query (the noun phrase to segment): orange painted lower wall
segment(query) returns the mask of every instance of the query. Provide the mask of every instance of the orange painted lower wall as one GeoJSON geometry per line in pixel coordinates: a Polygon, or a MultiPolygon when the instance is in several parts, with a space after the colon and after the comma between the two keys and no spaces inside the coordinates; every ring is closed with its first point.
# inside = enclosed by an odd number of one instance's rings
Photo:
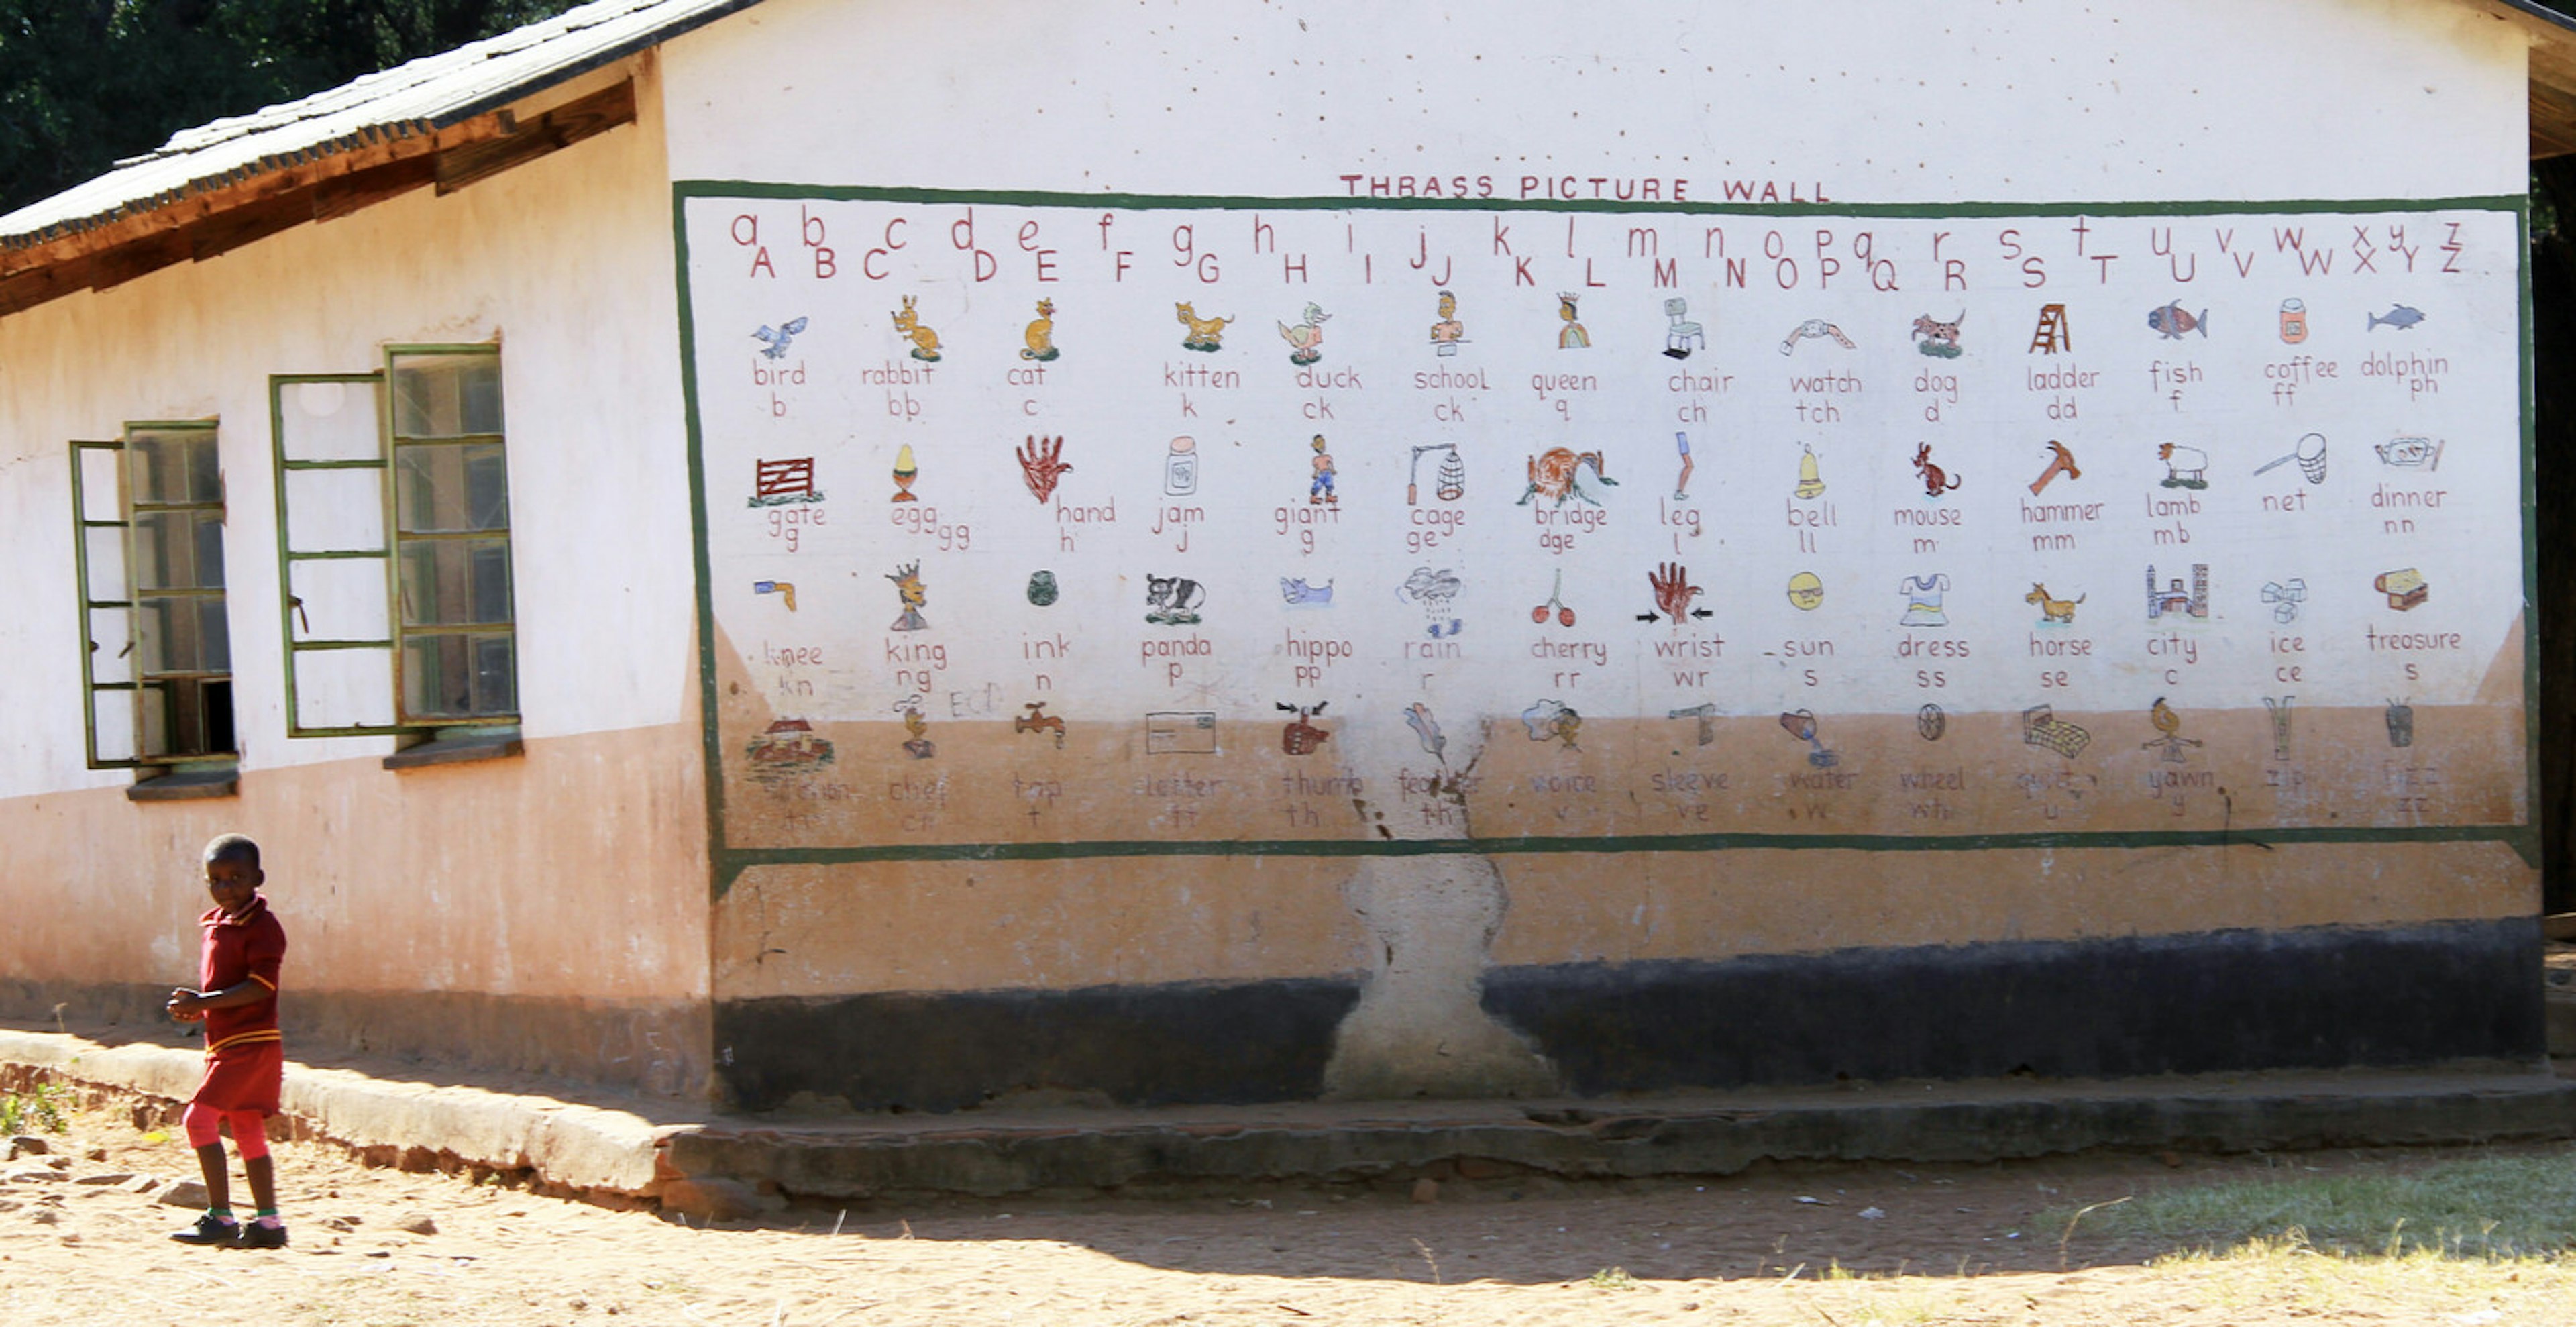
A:
{"type": "Polygon", "coordinates": [[[2535,1057],[2538,1053],[2536,870],[2495,840],[2220,844],[1892,851],[1818,847],[1675,852],[1411,852],[1398,856],[1183,856],[754,866],[714,905],[715,1029],[725,1093],[738,1104],[949,1110],[1045,1099],[1120,1102],[1581,1094],[2031,1072],[2083,1077],[2535,1057]]]}
{"type": "Polygon", "coordinates": [[[456,1061],[678,1093],[701,1092],[709,1076],[707,867],[701,748],[694,723],[527,741],[522,756],[392,773],[375,757],[243,772],[235,798],[137,804],[115,787],[0,800],[0,840],[8,843],[11,942],[0,949],[0,1016],[49,1019],[59,1003],[67,1020],[164,1038],[158,996],[195,979],[199,915],[208,905],[197,871],[201,846],[218,832],[244,831],[262,843],[269,899],[290,935],[282,1007],[289,1044],[456,1061]]]}

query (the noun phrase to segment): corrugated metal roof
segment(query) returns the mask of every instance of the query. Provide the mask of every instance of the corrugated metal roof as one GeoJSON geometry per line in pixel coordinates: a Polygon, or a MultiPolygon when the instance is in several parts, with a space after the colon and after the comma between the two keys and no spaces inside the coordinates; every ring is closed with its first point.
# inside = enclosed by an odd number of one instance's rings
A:
{"type": "Polygon", "coordinates": [[[0,247],[17,248],[160,207],[196,193],[364,145],[422,134],[462,122],[759,2],[755,0],[596,0],[545,21],[398,66],[304,98],[179,132],[155,151],[122,161],[108,173],[0,218],[0,247]]]}

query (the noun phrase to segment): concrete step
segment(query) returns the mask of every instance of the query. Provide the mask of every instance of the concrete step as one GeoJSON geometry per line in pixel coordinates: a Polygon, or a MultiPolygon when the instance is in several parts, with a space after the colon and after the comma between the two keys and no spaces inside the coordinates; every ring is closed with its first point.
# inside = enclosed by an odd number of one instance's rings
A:
{"type": "Polygon", "coordinates": [[[2549,989],[2546,999],[2546,1031],[2548,1053],[2554,1057],[2576,1057],[2576,987],[2553,987],[2549,989]]]}
{"type": "MultiPolygon", "coordinates": [[[[612,1205],[696,1208],[715,1191],[844,1200],[915,1194],[1004,1195],[1043,1191],[1168,1190],[1270,1183],[1518,1175],[1593,1178],[1729,1174],[1760,1161],[1962,1161],[2116,1148],[2240,1151],[2390,1144],[2428,1145],[2576,1137],[2576,1081],[2536,1067],[2484,1065],[2411,1072],[2281,1073],[2108,1081],[1873,1084],[1834,1089],[1687,1094],[1628,1100],[1353,1102],[1139,1109],[1060,1109],[797,1119],[730,1117],[669,1100],[582,1095],[562,1085],[472,1074],[443,1085],[420,1082],[426,1066],[356,1061],[288,1067],[284,1097],[293,1136],[328,1139],[403,1168],[525,1173],[552,1190],[612,1205]]],[[[155,1044],[110,1045],[72,1034],[0,1028],[0,1087],[50,1077],[166,1115],[194,1089],[203,1061],[195,1051],[155,1044]]]]}
{"type": "Polygon", "coordinates": [[[1736,1173],[1759,1161],[1968,1161],[2114,1148],[2238,1152],[2388,1144],[2423,1145],[2576,1137],[2576,1081],[2528,1071],[2467,1074],[2277,1074],[2107,1082],[1876,1085],[1847,1091],[1699,1094],[1630,1101],[1367,1103],[924,1119],[755,1126],[724,1120],[670,1138],[668,1162],[684,1174],[718,1174],[799,1195],[856,1199],[920,1192],[997,1196],[1042,1190],[1161,1189],[1268,1182],[1526,1174],[1599,1179],[1736,1173]]]}

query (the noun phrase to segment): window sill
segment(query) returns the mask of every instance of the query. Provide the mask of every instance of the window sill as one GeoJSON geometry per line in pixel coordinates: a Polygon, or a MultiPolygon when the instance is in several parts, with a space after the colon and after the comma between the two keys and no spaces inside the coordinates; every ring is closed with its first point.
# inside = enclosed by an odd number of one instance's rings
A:
{"type": "Polygon", "coordinates": [[[180,801],[237,796],[239,778],[237,766],[218,766],[180,769],[137,781],[125,789],[128,800],[136,802],[180,801]]]}
{"type": "Polygon", "coordinates": [[[383,769],[397,771],[520,757],[524,754],[523,743],[517,728],[497,731],[479,731],[440,737],[396,752],[383,758],[383,769]]]}

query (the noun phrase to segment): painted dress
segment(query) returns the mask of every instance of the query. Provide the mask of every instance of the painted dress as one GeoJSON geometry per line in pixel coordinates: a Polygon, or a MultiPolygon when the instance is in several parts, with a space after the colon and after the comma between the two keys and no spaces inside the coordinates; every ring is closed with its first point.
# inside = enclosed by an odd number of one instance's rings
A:
{"type": "Polygon", "coordinates": [[[1907,607],[1900,625],[1931,627],[1948,625],[1943,605],[1945,592],[1950,586],[1950,579],[1942,572],[1927,576],[1907,577],[1900,585],[1900,592],[1906,597],[1907,607]]]}

